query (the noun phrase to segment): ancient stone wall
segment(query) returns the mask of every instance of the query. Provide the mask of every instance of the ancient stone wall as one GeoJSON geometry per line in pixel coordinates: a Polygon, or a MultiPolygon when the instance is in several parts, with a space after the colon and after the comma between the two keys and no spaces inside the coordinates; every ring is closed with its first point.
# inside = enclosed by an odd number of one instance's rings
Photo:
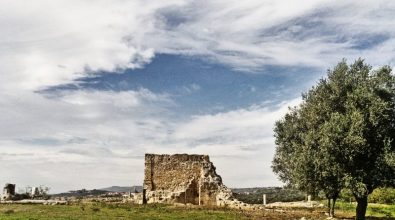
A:
{"type": "Polygon", "coordinates": [[[165,155],[145,154],[145,161],[144,198],[147,203],[159,202],[164,203],[187,203],[199,205],[217,205],[217,197],[220,193],[231,194],[230,190],[223,185],[221,177],[216,172],[214,166],[207,155],[191,155],[185,154],[165,155]]]}
{"type": "Polygon", "coordinates": [[[183,154],[167,155],[145,154],[145,176],[143,184],[143,191],[142,196],[138,195],[130,196],[129,201],[136,203],[176,203],[211,206],[218,206],[248,210],[263,209],[263,205],[252,205],[241,202],[234,198],[232,192],[222,182],[222,178],[216,172],[216,168],[210,160],[208,155],[193,155],[183,154]],[[143,201],[140,200],[141,196],[143,201]]]}
{"type": "Polygon", "coordinates": [[[1,199],[4,200],[10,200],[14,198],[15,196],[15,184],[13,184],[7,183],[3,189],[3,194],[1,199]]]}

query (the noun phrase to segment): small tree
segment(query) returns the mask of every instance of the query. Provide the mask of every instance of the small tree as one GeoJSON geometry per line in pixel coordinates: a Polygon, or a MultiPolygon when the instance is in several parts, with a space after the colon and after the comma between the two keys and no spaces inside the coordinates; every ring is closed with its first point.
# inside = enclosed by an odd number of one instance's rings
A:
{"type": "Polygon", "coordinates": [[[395,79],[389,67],[385,66],[376,71],[371,71],[371,67],[359,59],[349,67],[344,60],[337,65],[333,71],[328,71],[328,78],[320,80],[318,84],[309,91],[303,95],[303,103],[297,108],[292,109],[283,119],[277,122],[274,130],[276,139],[276,152],[273,162],[273,169],[281,179],[302,189],[323,190],[329,200],[333,199],[333,206],[329,213],[333,214],[333,207],[341,189],[345,186],[350,188],[357,202],[356,219],[365,219],[368,195],[377,187],[394,184],[394,158],[395,147],[394,143],[395,133],[395,79]]]}
{"type": "Polygon", "coordinates": [[[50,197],[48,193],[49,193],[50,188],[46,186],[42,185],[41,184],[38,188],[39,193],[40,197],[42,197],[44,199],[48,199],[50,197]]]}

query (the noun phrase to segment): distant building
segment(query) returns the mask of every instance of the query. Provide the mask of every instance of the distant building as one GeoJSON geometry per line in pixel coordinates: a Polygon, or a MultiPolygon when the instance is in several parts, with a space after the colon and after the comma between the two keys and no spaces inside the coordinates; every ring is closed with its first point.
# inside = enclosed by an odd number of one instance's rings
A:
{"type": "Polygon", "coordinates": [[[15,184],[12,184],[9,183],[5,184],[5,185],[3,189],[3,193],[1,197],[2,200],[13,200],[11,199],[15,198],[15,184]]]}

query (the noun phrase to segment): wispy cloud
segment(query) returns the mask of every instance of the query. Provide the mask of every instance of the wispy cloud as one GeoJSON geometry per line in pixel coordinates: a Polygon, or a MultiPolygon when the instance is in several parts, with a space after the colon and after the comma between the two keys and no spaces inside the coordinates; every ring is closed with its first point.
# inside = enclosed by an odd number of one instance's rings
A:
{"type": "Polygon", "coordinates": [[[67,82],[95,71],[108,71],[115,72],[127,68],[137,68],[150,61],[154,54],[153,47],[145,47],[142,43],[146,34],[153,30],[155,21],[149,18],[154,16],[155,11],[159,8],[181,4],[177,1],[168,1],[159,4],[154,1],[97,1],[93,3],[89,1],[61,1],[55,2],[48,0],[42,0],[31,2],[5,0],[0,3],[2,17],[0,26],[3,31],[0,37],[0,60],[3,64],[0,68],[1,73],[0,89],[11,89],[17,87],[21,89],[39,89],[43,87],[67,82]]]}
{"type": "MultiPolygon", "coordinates": [[[[0,38],[0,159],[2,163],[0,182],[9,181],[23,183],[55,185],[58,190],[81,187],[95,187],[99,184],[139,184],[142,178],[142,155],[146,152],[176,153],[181,152],[210,154],[230,186],[278,184],[269,167],[274,148],[272,129],[274,121],[283,115],[289,105],[294,105],[299,100],[287,100],[278,106],[279,100],[261,100],[273,104],[268,107],[257,105],[229,109],[223,108],[215,114],[204,113],[180,117],[177,112],[172,112],[171,106],[177,105],[173,95],[197,93],[205,89],[198,82],[177,87],[180,94],[155,93],[145,88],[130,90],[99,91],[85,88],[77,83],[76,90],[44,90],[49,87],[73,83],[80,77],[90,77],[97,74],[122,74],[125,69],[143,68],[159,53],[192,56],[251,72],[261,72],[271,75],[270,66],[284,66],[326,69],[344,57],[352,60],[361,56],[374,65],[393,64],[395,60],[395,25],[393,18],[395,3],[389,0],[371,1],[328,1],[257,0],[247,1],[225,0],[202,1],[176,0],[165,1],[137,0],[133,1],[113,0],[86,1],[82,0],[56,1],[47,0],[27,1],[3,0],[0,4],[0,27],[2,31],[0,38]],[[233,164],[246,164],[239,167],[233,164]]],[[[246,85],[249,91],[257,93],[260,89],[246,85]]]]}
{"type": "Polygon", "coordinates": [[[36,93],[17,94],[3,95],[0,104],[0,152],[2,164],[0,182],[12,181],[21,184],[40,184],[53,185],[56,191],[84,186],[89,187],[96,187],[101,184],[119,181],[124,184],[139,184],[142,173],[132,177],[133,174],[130,169],[142,170],[142,163],[134,162],[137,155],[140,161],[146,147],[153,138],[163,138],[167,127],[166,116],[166,107],[172,105],[172,101],[165,95],[155,94],[145,89],[137,91],[114,92],[82,91],[68,92],[54,98],[48,98],[36,93]],[[111,177],[112,181],[103,181],[106,175],[111,177]]]}
{"type": "Polygon", "coordinates": [[[308,1],[300,2],[280,0],[250,1],[184,1],[180,0],[166,1],[98,1],[93,4],[89,1],[56,1],[42,0],[33,2],[11,1],[6,0],[1,3],[2,22],[0,26],[3,31],[0,37],[0,49],[1,73],[0,88],[37,89],[70,81],[79,77],[99,71],[116,72],[126,68],[138,68],[150,61],[156,52],[204,56],[218,62],[225,63],[239,69],[252,70],[268,65],[294,65],[317,66],[325,68],[344,57],[352,59],[360,56],[365,57],[373,64],[392,63],[394,59],[394,44],[395,28],[392,19],[395,6],[393,2],[388,0],[374,1],[308,1]]]}
{"type": "MultiPolygon", "coordinates": [[[[0,146],[1,160],[8,165],[0,167],[2,175],[0,181],[7,181],[3,178],[15,177],[9,170],[23,172],[19,167],[24,167],[33,175],[19,175],[11,181],[35,184],[51,184],[56,186],[55,190],[65,190],[69,187],[80,187],[82,183],[86,187],[113,184],[115,180],[123,184],[140,183],[137,177],[132,178],[133,170],[138,173],[138,177],[142,177],[143,156],[145,152],[166,153],[191,153],[210,154],[230,185],[241,185],[233,174],[235,168],[225,166],[229,158],[236,160],[252,160],[269,165],[271,160],[273,123],[285,112],[288,105],[293,105],[299,101],[287,102],[270,109],[258,106],[210,115],[202,115],[175,121],[169,108],[174,102],[166,95],[156,94],[144,89],[139,91],[129,91],[117,93],[106,91],[76,91],[65,93],[55,98],[47,98],[37,94],[24,95],[25,100],[19,100],[17,95],[13,97],[7,96],[2,99],[2,107],[0,111],[0,146]],[[84,177],[84,183],[69,181],[64,181],[84,177]],[[65,167],[79,172],[77,173],[63,171],[65,167]],[[45,165],[50,166],[49,171],[45,171],[45,165]],[[105,181],[102,176],[112,176],[105,181]],[[62,178],[58,178],[57,173],[62,173],[62,178]],[[113,174],[119,179],[112,179],[113,174]],[[44,177],[39,179],[36,175],[44,177]]],[[[263,172],[252,164],[244,165],[252,179],[260,173],[273,177],[267,180],[257,179],[248,183],[255,185],[270,185],[278,183],[268,169],[263,172]]]]}
{"type": "Polygon", "coordinates": [[[206,1],[202,4],[193,2],[182,6],[168,9],[159,13],[161,22],[157,31],[159,37],[149,38],[156,50],[173,53],[196,54],[194,55],[208,56],[218,62],[223,62],[236,68],[253,70],[269,64],[280,65],[296,65],[315,66],[326,68],[344,57],[354,59],[360,56],[365,57],[374,64],[389,63],[394,61],[394,48],[391,44],[391,39],[394,39],[395,33],[391,15],[395,9],[394,3],[390,1],[349,1],[345,2],[335,1],[304,1],[303,3],[291,1],[206,1]],[[374,54],[385,53],[385,58],[379,58],[374,54]]]}

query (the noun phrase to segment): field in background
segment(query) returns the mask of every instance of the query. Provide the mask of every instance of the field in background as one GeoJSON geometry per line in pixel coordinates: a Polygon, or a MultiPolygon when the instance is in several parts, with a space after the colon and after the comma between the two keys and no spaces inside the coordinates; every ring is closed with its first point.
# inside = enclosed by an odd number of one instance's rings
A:
{"type": "MultiPolygon", "coordinates": [[[[368,206],[366,214],[367,217],[375,217],[381,219],[395,219],[395,205],[393,204],[389,205],[385,204],[381,204],[369,203],[368,206]]],[[[351,216],[355,215],[356,204],[357,203],[353,202],[354,203],[344,202],[341,201],[336,203],[336,208],[335,212],[342,216],[353,217],[351,216]]]]}
{"type": "Polygon", "coordinates": [[[262,219],[283,220],[300,219],[304,216],[307,219],[327,219],[322,211],[302,210],[304,209],[285,212],[281,212],[272,210],[266,211],[241,211],[222,208],[196,207],[179,207],[167,205],[161,205],[157,204],[145,205],[115,204],[95,203],[89,204],[59,205],[32,205],[0,204],[0,219],[37,219],[50,220],[54,219],[58,220],[63,219],[73,220],[82,219],[139,219],[155,219],[162,220],[177,219],[200,220],[233,220],[262,219]]]}
{"type": "Polygon", "coordinates": [[[114,204],[98,203],[91,204],[59,205],[52,206],[48,205],[18,205],[14,204],[10,205],[0,205],[0,219],[41,219],[45,220],[60,219],[76,220],[79,219],[101,219],[105,220],[110,219],[181,219],[194,219],[198,220],[209,219],[247,219],[240,213],[234,211],[222,210],[211,210],[193,209],[179,208],[162,205],[150,205],[146,206],[140,205],[114,204]]]}
{"type": "MultiPolygon", "coordinates": [[[[70,220],[79,219],[156,219],[164,220],[171,219],[186,219],[199,220],[212,219],[216,220],[261,219],[283,220],[298,219],[305,217],[305,219],[326,219],[327,217],[324,213],[326,209],[298,209],[255,211],[242,211],[220,208],[194,207],[188,207],[184,206],[180,207],[156,204],[148,205],[117,204],[101,203],[84,203],[69,205],[28,205],[6,204],[0,204],[0,219],[41,219],[45,220],[54,219],[66,219],[70,220]]],[[[378,220],[395,219],[395,205],[385,205],[369,204],[367,216],[376,216],[367,218],[378,220]]],[[[337,217],[344,218],[352,219],[355,208],[354,204],[339,202],[337,206],[337,217]]]]}
{"type": "Polygon", "coordinates": [[[253,204],[263,204],[263,199],[262,195],[266,193],[266,199],[267,203],[282,202],[302,201],[306,199],[306,194],[298,190],[279,187],[256,187],[252,188],[233,188],[232,191],[234,194],[235,198],[246,203],[253,204]]]}
{"type": "MultiPolygon", "coordinates": [[[[5,219],[42,219],[46,220],[53,219],[67,219],[69,220],[78,219],[159,219],[163,220],[170,219],[219,219],[223,220],[246,219],[262,219],[283,220],[300,219],[304,217],[307,219],[327,219],[326,213],[326,208],[296,208],[284,207],[280,208],[255,211],[245,211],[233,210],[222,208],[216,208],[193,206],[184,206],[180,205],[176,206],[155,204],[145,205],[136,205],[121,203],[122,197],[115,201],[109,200],[106,202],[95,197],[90,197],[86,195],[96,194],[100,191],[111,192],[120,192],[136,191],[135,187],[116,187],[112,187],[96,190],[78,190],[58,195],[77,197],[70,205],[8,204],[0,204],[0,220],[5,219]]],[[[247,203],[256,204],[262,204],[262,195],[266,194],[268,203],[278,202],[301,201],[306,199],[306,194],[296,190],[277,187],[258,187],[254,188],[242,188],[232,189],[236,198],[247,203]]],[[[368,219],[380,220],[395,219],[394,189],[390,188],[385,188],[381,189],[376,189],[369,198],[369,202],[367,213],[368,219]],[[376,204],[372,202],[385,203],[389,204],[376,204]]],[[[336,216],[341,219],[354,219],[356,204],[353,200],[352,194],[347,191],[342,191],[341,197],[336,204],[336,216]]],[[[322,204],[326,204],[326,200],[322,200],[322,204]]],[[[324,198],[315,198],[319,200],[324,198]]]]}
{"type": "MultiPolygon", "coordinates": [[[[257,187],[255,188],[240,188],[232,189],[236,198],[244,202],[254,204],[262,204],[262,195],[266,193],[267,199],[267,203],[280,202],[302,201],[306,199],[306,194],[298,190],[278,187],[257,187]]],[[[366,216],[373,216],[382,219],[395,219],[395,188],[376,188],[369,197],[369,202],[366,216]]],[[[336,212],[342,217],[346,217],[351,218],[355,215],[356,203],[352,193],[348,190],[343,190],[336,204],[336,212]]],[[[316,198],[317,199],[322,199],[322,203],[326,204],[324,197],[316,198]]]]}

